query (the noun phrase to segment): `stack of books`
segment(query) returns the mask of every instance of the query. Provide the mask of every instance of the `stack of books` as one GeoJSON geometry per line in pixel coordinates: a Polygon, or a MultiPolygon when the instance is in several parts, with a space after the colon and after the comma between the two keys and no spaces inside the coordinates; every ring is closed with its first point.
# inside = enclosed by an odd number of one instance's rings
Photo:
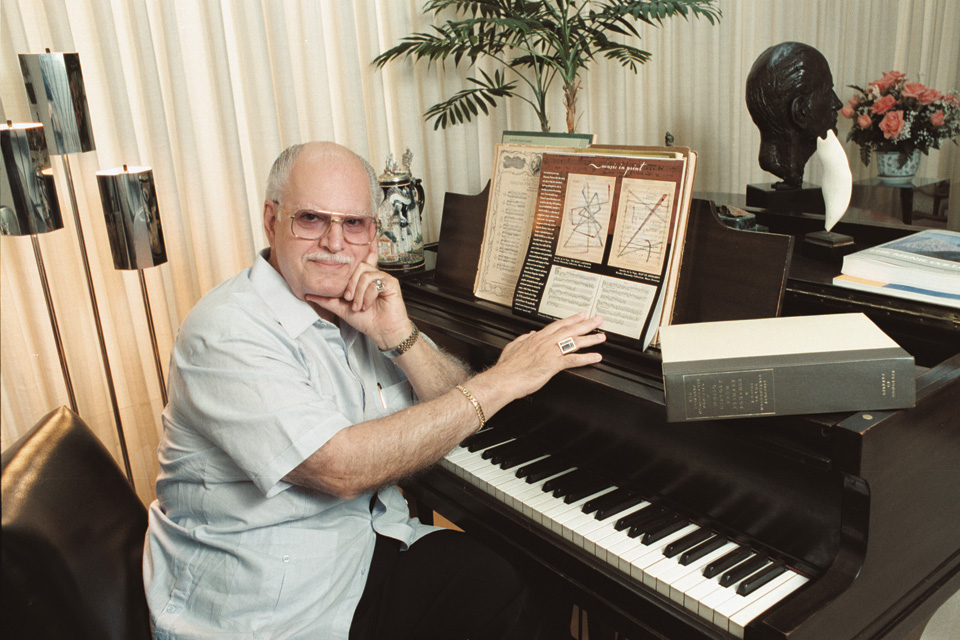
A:
{"type": "Polygon", "coordinates": [[[840,275],[834,278],[833,285],[952,307],[960,309],[960,233],[946,230],[926,230],[845,256],[840,275]]]}

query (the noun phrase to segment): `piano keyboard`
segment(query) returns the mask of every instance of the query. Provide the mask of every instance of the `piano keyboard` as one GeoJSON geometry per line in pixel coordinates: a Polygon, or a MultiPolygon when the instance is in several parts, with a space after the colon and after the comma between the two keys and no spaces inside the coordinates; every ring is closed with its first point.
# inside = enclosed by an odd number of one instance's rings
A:
{"type": "Polygon", "coordinates": [[[488,428],[472,436],[442,459],[440,465],[500,501],[637,581],[677,603],[705,621],[742,639],[749,623],[809,580],[776,560],[706,529],[655,503],[651,503],[626,488],[611,486],[585,471],[552,456],[539,454],[527,443],[513,438],[507,431],[488,428]]]}

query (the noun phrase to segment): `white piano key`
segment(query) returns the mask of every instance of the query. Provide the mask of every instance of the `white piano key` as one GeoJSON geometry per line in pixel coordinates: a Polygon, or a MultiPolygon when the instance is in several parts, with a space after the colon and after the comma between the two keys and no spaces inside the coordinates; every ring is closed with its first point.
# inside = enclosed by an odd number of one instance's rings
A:
{"type": "Polygon", "coordinates": [[[472,454],[468,449],[458,446],[446,454],[443,459],[444,460],[455,465],[461,461],[469,458],[472,454]]]}
{"type": "Polygon", "coordinates": [[[556,507],[558,500],[549,493],[543,492],[541,487],[540,494],[530,499],[525,506],[523,513],[539,524],[544,524],[543,519],[543,512],[556,507]]]}
{"type": "Polygon", "coordinates": [[[572,503],[571,506],[575,506],[575,510],[567,511],[557,517],[555,521],[559,528],[558,532],[566,539],[572,542],[576,531],[570,524],[583,515],[582,510],[583,505],[588,501],[606,494],[614,490],[616,487],[610,486],[591,494],[572,503]]]}
{"type": "Polygon", "coordinates": [[[750,605],[736,612],[729,620],[728,631],[738,638],[744,638],[744,628],[756,618],[805,584],[809,580],[802,575],[794,574],[789,580],[750,605]]]}
{"type": "Polygon", "coordinates": [[[550,528],[559,535],[563,535],[563,523],[577,515],[580,511],[583,504],[594,496],[587,496],[587,497],[569,504],[564,502],[563,498],[556,498],[559,503],[557,507],[549,511],[544,512],[544,519],[549,518],[550,522],[550,528]]]}
{"type": "Polygon", "coordinates": [[[523,478],[517,478],[514,474],[514,477],[499,487],[499,491],[504,495],[504,502],[512,508],[518,511],[522,511],[522,503],[518,497],[529,490],[530,486],[523,478]]]}
{"type": "MultiPolygon", "coordinates": [[[[630,563],[631,567],[630,572],[631,576],[637,580],[647,582],[645,578],[645,568],[662,558],[663,548],[668,544],[699,528],[697,525],[689,524],[688,525],[656,542],[649,545],[640,545],[645,550],[639,553],[635,552],[630,559],[630,563]]],[[[647,586],[655,586],[655,580],[653,584],[647,586]]],[[[637,538],[640,540],[642,536],[637,538]]]]}
{"type": "MultiPolygon", "coordinates": [[[[743,597],[736,594],[736,589],[740,581],[725,587],[721,585],[720,589],[715,590],[702,600],[698,608],[698,615],[705,620],[712,622],[717,610],[729,601],[743,597]]],[[[771,562],[767,561],[764,565],[760,567],[761,570],[771,562]]]]}
{"type": "Polygon", "coordinates": [[[605,560],[607,552],[606,546],[610,546],[610,539],[613,541],[618,534],[622,534],[626,535],[625,532],[616,530],[617,519],[630,514],[641,509],[651,503],[647,502],[643,502],[639,504],[624,510],[614,516],[599,521],[603,523],[603,527],[584,536],[584,543],[583,548],[597,557],[605,560]]]}
{"type": "Polygon", "coordinates": [[[670,598],[679,603],[683,604],[688,593],[699,585],[709,582],[714,579],[707,579],[703,577],[702,570],[708,564],[732,551],[738,547],[736,543],[728,541],[723,546],[688,565],[689,571],[676,578],[670,585],[670,598]]]}
{"type": "MultiPolygon", "coordinates": [[[[652,565],[646,568],[645,583],[654,588],[665,596],[669,597],[671,583],[676,579],[684,575],[689,572],[689,565],[684,566],[679,563],[683,551],[670,558],[663,556],[652,565]]],[[[696,530],[703,529],[698,526],[696,530]]]]}
{"type": "Polygon", "coordinates": [[[668,559],[673,561],[672,566],[657,574],[657,590],[672,599],[682,602],[682,593],[677,598],[673,594],[677,584],[688,576],[694,574],[702,579],[702,569],[708,564],[736,547],[735,543],[727,542],[716,550],[686,565],[682,565],[679,561],[682,553],[668,559]]]}
{"type": "Polygon", "coordinates": [[[685,608],[689,609],[695,613],[699,612],[700,603],[714,591],[721,588],[719,584],[719,575],[712,578],[704,580],[689,590],[684,595],[684,599],[683,604],[685,608]]]}
{"type": "Polygon", "coordinates": [[[604,526],[584,535],[584,543],[583,548],[587,551],[599,557],[605,557],[606,550],[598,547],[603,539],[613,534],[618,533],[615,528],[615,524],[618,518],[632,513],[640,509],[649,504],[648,502],[644,501],[617,514],[599,521],[604,526]]]}
{"type": "Polygon", "coordinates": [[[465,474],[472,474],[476,471],[490,467],[489,461],[482,458],[479,452],[474,452],[473,456],[467,460],[465,460],[458,466],[463,470],[465,474]]]}
{"type": "Polygon", "coordinates": [[[713,623],[723,629],[727,629],[729,625],[729,619],[739,611],[761,599],[791,579],[796,574],[788,570],[746,596],[737,595],[714,609],[713,623]]]}
{"type": "Polygon", "coordinates": [[[580,548],[586,548],[587,541],[590,534],[607,526],[608,524],[595,518],[595,513],[585,514],[581,513],[577,518],[568,523],[568,527],[574,532],[573,539],[573,543],[580,548]]]}
{"type": "Polygon", "coordinates": [[[608,557],[612,557],[615,562],[611,563],[618,567],[620,571],[629,575],[630,571],[630,564],[626,557],[632,557],[642,545],[638,537],[632,538],[625,534],[622,542],[618,542],[609,550],[608,557]]]}

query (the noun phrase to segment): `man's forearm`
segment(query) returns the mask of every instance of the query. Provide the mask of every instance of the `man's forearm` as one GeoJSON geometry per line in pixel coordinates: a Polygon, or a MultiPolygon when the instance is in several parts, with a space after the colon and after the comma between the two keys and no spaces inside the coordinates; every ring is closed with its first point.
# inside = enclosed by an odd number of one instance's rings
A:
{"type": "Polygon", "coordinates": [[[285,480],[349,499],[365,491],[390,484],[413,474],[434,463],[466,437],[476,430],[479,425],[477,413],[471,402],[457,389],[453,388],[433,399],[377,420],[360,423],[343,429],[288,475],[285,480]]]}
{"type": "Polygon", "coordinates": [[[471,373],[466,366],[451,356],[440,351],[421,337],[416,341],[411,349],[393,360],[394,364],[401,369],[413,387],[421,401],[428,400],[438,396],[466,380],[471,373]]]}
{"type": "Polygon", "coordinates": [[[577,348],[594,346],[604,341],[604,334],[590,333],[600,325],[602,318],[588,318],[580,314],[551,324],[541,330],[521,336],[506,346],[494,366],[466,380],[466,370],[422,340],[395,360],[421,394],[437,396],[383,418],[350,426],[340,431],[285,478],[290,482],[307,486],[345,498],[353,497],[366,490],[389,484],[429,466],[478,428],[480,422],[477,402],[486,418],[491,417],[511,401],[536,391],[560,370],[600,362],[600,355],[595,353],[563,353],[557,346],[558,338],[577,337],[577,348]],[[462,383],[469,393],[453,387],[462,383]]]}

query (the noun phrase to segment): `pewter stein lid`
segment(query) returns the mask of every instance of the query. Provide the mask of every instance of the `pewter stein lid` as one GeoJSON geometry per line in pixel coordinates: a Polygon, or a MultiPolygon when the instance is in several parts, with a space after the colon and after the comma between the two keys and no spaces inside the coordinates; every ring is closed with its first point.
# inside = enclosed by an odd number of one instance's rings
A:
{"type": "Polygon", "coordinates": [[[402,169],[398,166],[397,162],[392,152],[388,154],[384,171],[378,178],[380,185],[393,185],[411,182],[413,178],[410,167],[412,161],[413,155],[408,147],[402,157],[403,165],[402,169]]]}

